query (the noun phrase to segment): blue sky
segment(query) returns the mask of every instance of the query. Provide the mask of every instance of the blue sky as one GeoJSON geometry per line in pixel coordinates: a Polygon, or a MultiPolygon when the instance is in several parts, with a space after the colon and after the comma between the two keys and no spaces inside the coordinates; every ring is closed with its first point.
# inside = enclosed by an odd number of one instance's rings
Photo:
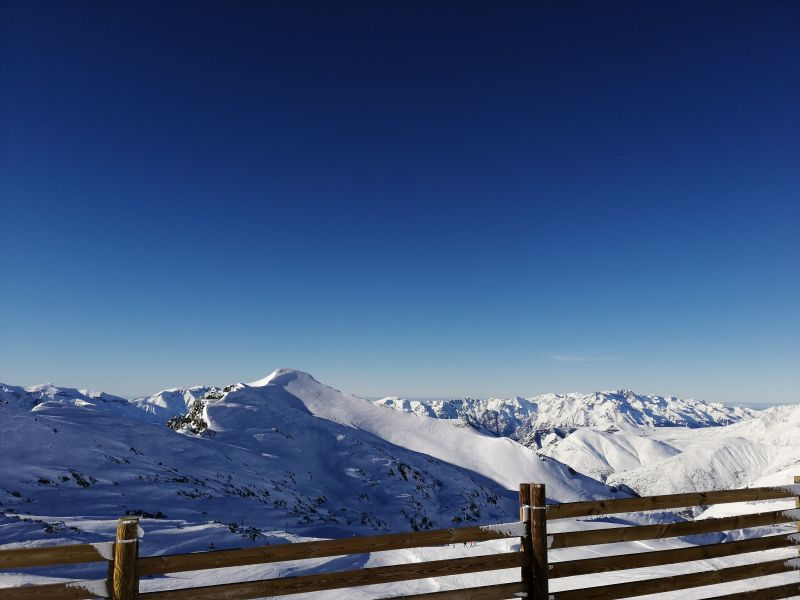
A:
{"type": "Polygon", "coordinates": [[[793,2],[471,2],[71,3],[3,2],[0,23],[0,381],[27,385],[45,381],[136,396],[170,386],[255,380],[278,366],[302,369],[339,388],[365,395],[502,395],[621,388],[734,402],[800,401],[800,78],[800,4],[793,2]]]}

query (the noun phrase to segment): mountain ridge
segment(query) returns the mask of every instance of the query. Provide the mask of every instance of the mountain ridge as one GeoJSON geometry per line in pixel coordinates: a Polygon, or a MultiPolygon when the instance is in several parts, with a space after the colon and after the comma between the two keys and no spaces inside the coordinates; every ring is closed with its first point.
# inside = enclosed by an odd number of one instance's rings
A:
{"type": "MultiPolygon", "coordinates": [[[[0,506],[4,517],[41,520],[45,540],[56,523],[71,523],[80,530],[84,521],[107,523],[125,514],[135,514],[180,528],[207,528],[218,546],[241,544],[240,536],[263,541],[277,531],[309,536],[337,537],[368,533],[449,527],[464,523],[482,524],[505,521],[518,510],[517,487],[522,481],[546,482],[551,500],[564,501],[626,495],[620,491],[578,473],[553,458],[542,457],[513,441],[433,419],[421,425],[417,417],[387,410],[363,398],[326,386],[303,372],[280,370],[252,384],[237,383],[224,387],[174,388],[134,401],[51,386],[27,390],[18,386],[0,385],[0,419],[8,433],[0,439],[0,506]]],[[[0,544],[15,541],[0,534],[0,544]]]]}
{"type": "Polygon", "coordinates": [[[379,406],[439,419],[458,419],[472,426],[499,436],[509,437],[529,446],[542,447],[542,432],[553,432],[558,436],[581,427],[600,427],[623,423],[655,427],[673,426],[694,428],[725,425],[755,417],[757,412],[749,408],[732,407],[700,400],[639,394],[627,389],[587,393],[544,394],[528,398],[521,397],[477,399],[471,398],[423,401],[390,397],[374,401],[379,406]]]}

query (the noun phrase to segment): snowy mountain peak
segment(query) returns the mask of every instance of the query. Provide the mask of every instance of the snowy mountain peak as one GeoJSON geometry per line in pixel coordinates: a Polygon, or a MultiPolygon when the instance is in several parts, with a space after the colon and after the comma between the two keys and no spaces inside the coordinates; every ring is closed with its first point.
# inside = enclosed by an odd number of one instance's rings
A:
{"type": "Polygon", "coordinates": [[[306,379],[318,383],[311,375],[305,372],[298,370],[286,368],[278,368],[265,377],[256,381],[246,384],[250,387],[263,387],[272,384],[280,385],[296,379],[306,379]]]}

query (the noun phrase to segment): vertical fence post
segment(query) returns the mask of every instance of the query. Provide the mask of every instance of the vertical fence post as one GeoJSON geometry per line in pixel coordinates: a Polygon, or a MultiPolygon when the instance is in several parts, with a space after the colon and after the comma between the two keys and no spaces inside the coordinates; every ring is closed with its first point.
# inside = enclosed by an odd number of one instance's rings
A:
{"type": "Polygon", "coordinates": [[[525,592],[529,600],[534,597],[533,577],[533,552],[531,524],[531,512],[530,508],[531,500],[530,494],[531,490],[530,484],[520,484],[519,489],[520,517],[520,521],[525,524],[525,536],[521,538],[520,551],[524,552],[526,560],[524,565],[521,568],[521,577],[525,592]]]}
{"type": "MultiPolygon", "coordinates": [[[[797,509],[800,509],[800,492],[797,493],[795,500],[795,505],[797,509]]],[[[800,484],[800,476],[794,476],[794,482],[796,485],[800,484]]],[[[798,534],[800,534],[800,521],[798,521],[797,526],[798,534]]],[[[798,553],[800,556],[800,548],[798,548],[798,553]]]]}
{"type": "Polygon", "coordinates": [[[548,550],[546,521],[546,497],[544,484],[530,484],[531,516],[530,526],[533,554],[533,599],[538,600],[548,600],[549,596],[548,567],[548,550]]]}
{"type": "Polygon", "coordinates": [[[116,535],[116,542],[114,548],[114,561],[112,587],[112,600],[135,600],[138,594],[138,578],[136,572],[136,561],[138,557],[138,530],[139,522],[138,518],[119,518],[116,535]]]}

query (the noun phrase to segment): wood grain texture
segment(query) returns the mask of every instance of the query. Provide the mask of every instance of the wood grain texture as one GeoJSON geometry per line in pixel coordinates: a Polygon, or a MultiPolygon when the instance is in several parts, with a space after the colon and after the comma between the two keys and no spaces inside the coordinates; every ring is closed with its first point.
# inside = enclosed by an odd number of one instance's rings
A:
{"type": "Polygon", "coordinates": [[[524,585],[520,582],[515,583],[499,584],[495,585],[420,594],[389,597],[383,600],[502,600],[516,597],[520,593],[525,591],[524,585]]]}
{"type": "Polygon", "coordinates": [[[68,583],[50,584],[10,588],[0,588],[0,598],[5,600],[83,600],[97,598],[97,593],[89,590],[89,584],[96,585],[96,582],[87,582],[87,587],[81,587],[81,581],[68,583]]]}
{"type": "Polygon", "coordinates": [[[33,548],[25,548],[0,550],[0,569],[81,563],[106,561],[94,546],[87,544],[76,544],[74,545],[56,546],[33,548]]]}
{"type": "Polygon", "coordinates": [[[711,597],[707,600],[778,600],[800,595],[800,583],[792,583],[753,590],[711,597]]]}
{"type": "Polygon", "coordinates": [[[520,549],[526,558],[520,570],[521,580],[523,586],[523,590],[529,598],[533,597],[534,590],[533,583],[533,549],[531,531],[531,512],[529,508],[531,501],[531,488],[530,484],[520,484],[519,489],[520,515],[519,517],[521,522],[525,523],[526,536],[521,538],[520,549]]]}
{"type": "Polygon", "coordinates": [[[761,513],[695,521],[650,525],[567,532],[552,535],[551,549],[609,543],[686,536],[704,533],[716,532],[792,522],[793,519],[783,514],[782,510],[761,513]]]}
{"type": "Polygon", "coordinates": [[[465,527],[448,529],[318,541],[259,547],[140,558],[137,563],[139,576],[144,576],[214,568],[278,562],[402,549],[470,542],[486,541],[514,537],[502,532],[494,531],[479,527],[465,527]]]}
{"type": "Polygon", "coordinates": [[[378,567],[366,569],[300,576],[232,584],[139,594],[140,599],[179,600],[203,600],[212,599],[239,600],[287,594],[292,594],[397,582],[402,581],[520,567],[525,559],[521,552],[509,552],[482,556],[378,567]]]}
{"type": "MultiPolygon", "coordinates": [[[[795,499],[795,507],[800,510],[800,495],[798,495],[795,499]]],[[[800,484],[800,476],[794,476],[794,483],[796,484],[800,484]]],[[[800,532],[800,520],[797,525],[797,530],[799,534],[800,532]]],[[[800,555],[800,549],[798,549],[798,555],[800,555]]]]}
{"type": "Polygon", "coordinates": [[[700,492],[631,498],[576,502],[550,505],[547,512],[548,520],[584,516],[612,514],[658,510],[694,506],[704,506],[716,504],[786,498],[792,498],[793,494],[784,490],[766,487],[731,490],[700,492]]]}
{"type": "Polygon", "coordinates": [[[547,529],[545,484],[531,484],[530,488],[531,506],[531,535],[533,550],[533,600],[549,600],[548,566],[547,529]]]}
{"type": "Polygon", "coordinates": [[[789,571],[793,569],[787,565],[786,559],[772,561],[680,575],[574,590],[559,592],[553,595],[550,600],[614,600],[642,595],[673,591],[770,575],[789,571]]]}
{"type": "Polygon", "coordinates": [[[630,554],[606,556],[595,558],[552,563],[549,570],[550,578],[556,578],[619,570],[641,568],[728,556],[745,553],[762,551],[791,546],[794,542],[786,535],[771,536],[738,541],[666,550],[630,554]]]}
{"type": "Polygon", "coordinates": [[[113,600],[135,600],[138,592],[138,580],[136,569],[138,550],[138,518],[123,518],[118,521],[114,551],[114,565],[113,569],[112,594],[113,600]]]}

